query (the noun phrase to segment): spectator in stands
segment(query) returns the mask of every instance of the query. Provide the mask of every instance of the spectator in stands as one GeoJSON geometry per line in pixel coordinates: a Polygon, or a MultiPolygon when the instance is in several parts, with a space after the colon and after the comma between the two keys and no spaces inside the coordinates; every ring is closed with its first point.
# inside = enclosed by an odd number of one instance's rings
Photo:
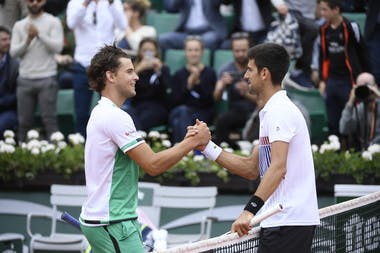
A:
{"type": "Polygon", "coordinates": [[[296,82],[304,85],[305,86],[312,86],[313,84],[311,80],[311,69],[310,67],[312,58],[313,48],[313,42],[318,35],[318,26],[315,20],[316,0],[271,0],[272,4],[274,5],[280,15],[285,15],[289,12],[298,21],[300,34],[303,53],[301,57],[296,61],[295,68],[291,74],[291,78],[296,82]]]}
{"type": "MultiPolygon", "coordinates": [[[[312,57],[311,68],[311,78],[312,84],[305,86],[309,88],[315,87],[318,88],[320,82],[319,69],[319,57],[320,41],[320,37],[318,36],[314,41],[312,57]]],[[[320,27],[325,24],[326,20],[323,17],[321,13],[321,7],[320,0],[317,0],[317,5],[315,15],[316,19],[315,20],[319,27],[320,27]]]]}
{"type": "Polygon", "coordinates": [[[361,73],[357,79],[356,86],[351,89],[350,97],[342,113],[339,124],[340,133],[348,137],[348,148],[354,148],[358,150],[362,150],[368,148],[368,146],[375,143],[380,144],[380,91],[379,91],[373,75],[369,73],[361,73]]]}
{"type": "Polygon", "coordinates": [[[0,138],[2,138],[4,130],[10,129],[15,130],[17,123],[17,110],[16,87],[16,83],[18,74],[18,70],[19,66],[18,61],[10,57],[9,53],[10,45],[10,41],[11,35],[9,30],[5,26],[0,26],[0,138]]]}
{"type": "Polygon", "coordinates": [[[165,33],[159,36],[159,47],[164,50],[172,48],[177,49],[182,49],[184,41],[188,35],[201,35],[205,48],[214,49],[218,48],[221,42],[227,35],[227,27],[219,11],[222,0],[210,0],[206,1],[198,0],[164,0],[164,7],[167,12],[180,12],[180,17],[178,25],[174,32],[165,33]]]}
{"type": "Polygon", "coordinates": [[[320,68],[319,66],[321,80],[320,85],[321,94],[325,95],[329,130],[330,134],[334,134],[339,135],[339,120],[341,117],[341,113],[349,97],[351,89],[355,84],[355,80],[360,72],[368,71],[368,59],[364,42],[361,36],[359,27],[357,23],[351,22],[344,18],[341,14],[341,1],[337,0],[321,0],[321,10],[326,22],[320,29],[320,68]]]}
{"type": "Polygon", "coordinates": [[[16,21],[17,21],[24,17],[28,14],[28,11],[25,0],[0,0],[0,26],[4,26],[5,27],[9,30],[11,31],[16,21]]]}
{"type": "Polygon", "coordinates": [[[123,5],[125,15],[128,21],[128,26],[122,33],[122,39],[118,42],[118,46],[122,48],[131,50],[133,55],[137,55],[136,54],[139,48],[140,41],[144,38],[148,37],[151,38],[156,38],[156,31],[154,27],[145,25],[143,23],[144,18],[145,20],[145,15],[146,11],[150,8],[150,2],[147,0],[127,0],[123,5]]]}
{"type": "Polygon", "coordinates": [[[125,108],[123,108],[132,118],[135,124],[137,130],[143,130],[148,132],[150,128],[164,124],[167,124],[168,114],[168,108],[166,100],[166,91],[170,81],[170,71],[168,67],[163,64],[159,57],[159,53],[158,44],[156,40],[152,38],[144,38],[140,43],[138,54],[134,63],[136,73],[138,74],[139,78],[135,85],[136,95],[124,103],[125,108]]]}
{"type": "Polygon", "coordinates": [[[91,102],[93,94],[88,85],[88,78],[86,74],[86,70],[90,64],[90,61],[93,56],[104,44],[113,44],[115,37],[114,31],[117,27],[121,30],[125,30],[127,25],[123,10],[122,4],[120,0],[72,0],[68,3],[67,12],[67,26],[74,31],[75,41],[76,46],[74,56],[74,62],[73,66],[74,76],[73,82],[76,120],[76,131],[86,137],[86,126],[88,121],[91,102]]]}
{"type": "Polygon", "coordinates": [[[60,53],[63,47],[63,30],[62,25],[59,19],[43,11],[46,0],[26,0],[27,6],[29,10],[29,15],[25,18],[15,23],[12,35],[10,53],[12,57],[20,57],[20,62],[19,75],[17,83],[17,94],[18,120],[19,126],[18,131],[19,141],[24,141],[26,138],[26,134],[33,126],[34,113],[38,102],[47,139],[50,135],[58,130],[56,114],[56,103],[58,88],[56,77],[57,73],[57,65],[54,58],[54,54],[60,53]]]}
{"type": "Polygon", "coordinates": [[[216,75],[214,69],[201,63],[204,47],[200,36],[188,36],[185,41],[184,47],[187,61],[186,66],[175,72],[170,85],[171,89],[170,98],[172,108],[169,114],[169,124],[172,129],[172,143],[178,143],[183,139],[186,133],[186,127],[194,124],[196,118],[209,124],[211,123],[214,115],[213,105],[214,105],[213,93],[216,81],[216,75]]]}
{"type": "Polygon", "coordinates": [[[234,60],[226,64],[220,68],[217,82],[216,83],[213,95],[216,102],[222,99],[223,94],[227,95],[228,110],[226,112],[220,113],[216,116],[214,139],[215,143],[227,142],[232,148],[237,149],[238,145],[228,136],[233,132],[239,131],[239,129],[243,128],[249,116],[255,109],[256,96],[249,93],[249,89],[247,81],[243,79],[244,74],[246,70],[248,61],[247,54],[249,47],[249,33],[238,33],[232,34],[232,48],[234,60]]]}
{"type": "Polygon", "coordinates": [[[365,38],[369,53],[371,68],[371,70],[375,77],[377,84],[380,84],[380,1],[376,0],[369,0],[368,2],[367,15],[365,25],[365,38]]]}
{"type": "MultiPolygon", "coordinates": [[[[272,14],[271,5],[270,1],[264,0],[222,0],[223,4],[233,4],[234,14],[234,19],[232,27],[231,34],[238,32],[245,32],[249,33],[250,37],[251,46],[261,43],[265,40],[268,29],[272,20],[272,14]]],[[[226,49],[231,49],[231,38],[222,42],[221,48],[226,49]]]]}

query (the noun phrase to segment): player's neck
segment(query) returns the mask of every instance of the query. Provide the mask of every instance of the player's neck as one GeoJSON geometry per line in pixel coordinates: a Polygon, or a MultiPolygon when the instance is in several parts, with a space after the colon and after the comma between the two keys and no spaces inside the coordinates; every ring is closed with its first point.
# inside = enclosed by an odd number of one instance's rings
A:
{"type": "Polygon", "coordinates": [[[266,87],[261,94],[260,99],[262,99],[263,103],[266,104],[273,95],[279,91],[282,90],[281,85],[275,85],[271,84],[266,87]]]}
{"type": "Polygon", "coordinates": [[[102,97],[105,97],[112,101],[114,104],[120,108],[126,99],[122,97],[117,93],[116,93],[106,89],[102,91],[101,94],[102,97]]]}

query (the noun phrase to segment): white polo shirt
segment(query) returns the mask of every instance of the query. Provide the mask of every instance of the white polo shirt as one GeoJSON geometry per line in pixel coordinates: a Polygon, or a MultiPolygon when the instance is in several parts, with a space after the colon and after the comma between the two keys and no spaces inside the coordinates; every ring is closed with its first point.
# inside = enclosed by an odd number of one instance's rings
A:
{"type": "Polygon", "coordinates": [[[296,105],[287,97],[286,92],[282,90],[275,93],[267,102],[259,114],[260,120],[259,143],[259,159],[260,177],[264,176],[271,163],[271,144],[276,141],[281,141],[289,143],[286,167],[287,171],[285,176],[275,191],[265,203],[260,212],[264,212],[279,204],[283,205],[284,209],[283,211],[261,222],[261,227],[291,226],[298,225],[315,225],[319,224],[319,217],[316,190],[314,168],[310,139],[307,126],[304,117],[296,105]]]}
{"type": "Polygon", "coordinates": [[[125,152],[145,142],[137,132],[132,119],[129,115],[118,107],[108,98],[102,97],[92,112],[87,127],[87,137],[85,147],[85,167],[87,199],[82,207],[81,220],[85,225],[84,220],[95,220],[105,224],[111,221],[133,218],[137,217],[136,211],[137,203],[138,183],[139,169],[137,164],[125,154],[125,152]]]}

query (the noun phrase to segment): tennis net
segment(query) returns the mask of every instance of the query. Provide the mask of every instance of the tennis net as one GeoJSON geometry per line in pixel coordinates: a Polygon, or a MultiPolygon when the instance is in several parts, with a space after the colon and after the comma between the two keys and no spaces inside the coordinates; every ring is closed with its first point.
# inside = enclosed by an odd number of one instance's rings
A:
{"type": "MultiPolygon", "coordinates": [[[[312,248],[312,253],[353,252],[363,253],[368,252],[380,252],[380,192],[376,192],[371,194],[326,207],[319,210],[321,225],[317,227],[313,241],[312,248]]],[[[249,235],[245,236],[239,238],[236,233],[228,234],[193,243],[183,245],[155,252],[159,253],[235,253],[253,253],[257,251],[259,240],[260,227],[256,227],[251,230],[249,235]]]]}

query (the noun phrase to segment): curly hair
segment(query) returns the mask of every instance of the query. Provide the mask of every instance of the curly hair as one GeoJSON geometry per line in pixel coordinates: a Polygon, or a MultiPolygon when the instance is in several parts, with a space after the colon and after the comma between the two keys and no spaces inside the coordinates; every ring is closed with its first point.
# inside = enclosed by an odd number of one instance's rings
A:
{"type": "Polygon", "coordinates": [[[114,45],[107,45],[101,48],[99,52],[95,54],[91,61],[91,63],[87,71],[87,73],[89,80],[89,85],[91,89],[100,93],[105,87],[106,73],[108,71],[116,72],[120,66],[120,58],[131,58],[124,51],[114,45]]]}

